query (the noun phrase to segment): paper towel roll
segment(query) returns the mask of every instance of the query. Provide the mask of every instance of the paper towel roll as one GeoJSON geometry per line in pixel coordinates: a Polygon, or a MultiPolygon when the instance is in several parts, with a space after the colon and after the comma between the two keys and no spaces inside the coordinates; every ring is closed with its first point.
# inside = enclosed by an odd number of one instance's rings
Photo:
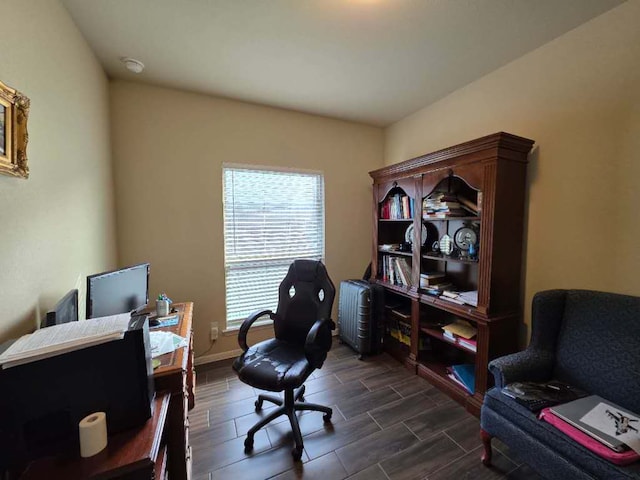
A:
{"type": "Polygon", "coordinates": [[[107,437],[106,414],[103,412],[97,412],[87,416],[80,421],[79,427],[80,452],[82,457],[90,457],[102,451],[107,445],[107,437]]]}

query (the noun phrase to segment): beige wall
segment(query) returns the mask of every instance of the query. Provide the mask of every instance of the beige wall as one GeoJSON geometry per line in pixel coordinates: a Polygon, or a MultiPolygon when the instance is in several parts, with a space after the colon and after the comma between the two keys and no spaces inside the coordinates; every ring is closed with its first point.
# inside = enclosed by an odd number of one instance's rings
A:
{"type": "MultiPolygon", "coordinates": [[[[222,329],[225,321],[225,307],[221,167],[223,162],[291,167],[324,171],[325,180],[326,212],[326,265],[336,286],[343,279],[361,276],[370,258],[371,210],[371,187],[367,171],[382,166],[383,134],[381,129],[326,118],[168,89],[116,81],[110,84],[114,161],[115,168],[119,263],[123,265],[144,261],[151,261],[151,296],[164,291],[176,301],[194,300],[195,347],[197,355],[202,356],[209,348],[209,322],[218,321],[222,329]]],[[[218,354],[238,349],[235,334],[221,337],[207,354],[218,354]]],[[[272,334],[269,328],[260,335],[272,334]]]]}
{"type": "Polygon", "coordinates": [[[29,142],[27,150],[31,175],[28,181],[0,175],[0,295],[2,310],[0,317],[0,342],[34,329],[38,310],[44,313],[65,293],[79,284],[83,285],[86,274],[112,267],[115,263],[115,231],[108,117],[108,83],[103,71],[67,13],[56,0],[6,0],[2,3],[3,21],[0,30],[0,80],[30,97],[29,142]]]}
{"type": "Polygon", "coordinates": [[[640,295],[640,256],[637,239],[640,232],[637,209],[640,204],[640,106],[640,2],[634,0],[606,13],[391,126],[386,130],[385,163],[392,164],[427,152],[498,131],[505,131],[534,139],[537,145],[531,157],[528,173],[528,198],[526,243],[525,320],[528,325],[531,300],[535,292],[551,288],[584,288],[640,295]]]}

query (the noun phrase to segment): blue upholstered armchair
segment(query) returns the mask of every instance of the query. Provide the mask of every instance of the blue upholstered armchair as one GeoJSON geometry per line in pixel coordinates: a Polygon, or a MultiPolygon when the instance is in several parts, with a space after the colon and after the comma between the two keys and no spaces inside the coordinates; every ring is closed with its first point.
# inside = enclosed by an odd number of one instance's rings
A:
{"type": "Polygon", "coordinates": [[[624,295],[582,290],[552,290],[539,293],[534,297],[532,307],[532,334],[530,344],[526,350],[493,360],[488,366],[495,378],[495,387],[486,393],[481,412],[481,434],[485,450],[482,460],[487,466],[491,461],[491,438],[496,436],[542,476],[549,479],[640,479],[640,463],[622,467],[613,464],[595,455],[550,425],[538,419],[536,415],[500,392],[502,386],[515,381],[544,381],[555,379],[571,384],[592,394],[599,395],[636,413],[640,413],[640,298],[624,295]]]}

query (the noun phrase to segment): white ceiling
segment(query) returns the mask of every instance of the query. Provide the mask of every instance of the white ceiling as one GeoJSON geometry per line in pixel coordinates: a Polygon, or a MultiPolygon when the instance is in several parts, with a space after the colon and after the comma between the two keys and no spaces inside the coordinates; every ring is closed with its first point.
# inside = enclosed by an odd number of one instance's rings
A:
{"type": "Polygon", "coordinates": [[[62,0],[110,77],[127,79],[383,126],[394,122],[530,51],[622,2],[616,0],[62,0]],[[144,61],[146,68],[138,77],[126,71],[118,59],[124,55],[144,61]]]}

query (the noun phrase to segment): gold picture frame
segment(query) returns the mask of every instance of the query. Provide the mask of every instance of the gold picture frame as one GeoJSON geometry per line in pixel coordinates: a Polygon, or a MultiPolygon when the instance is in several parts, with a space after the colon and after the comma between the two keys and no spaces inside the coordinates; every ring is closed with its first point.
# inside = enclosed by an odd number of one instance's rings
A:
{"type": "Polygon", "coordinates": [[[26,149],[28,141],[27,123],[30,104],[29,98],[12,88],[0,82],[0,173],[27,179],[29,175],[29,169],[27,163],[26,149]]]}

